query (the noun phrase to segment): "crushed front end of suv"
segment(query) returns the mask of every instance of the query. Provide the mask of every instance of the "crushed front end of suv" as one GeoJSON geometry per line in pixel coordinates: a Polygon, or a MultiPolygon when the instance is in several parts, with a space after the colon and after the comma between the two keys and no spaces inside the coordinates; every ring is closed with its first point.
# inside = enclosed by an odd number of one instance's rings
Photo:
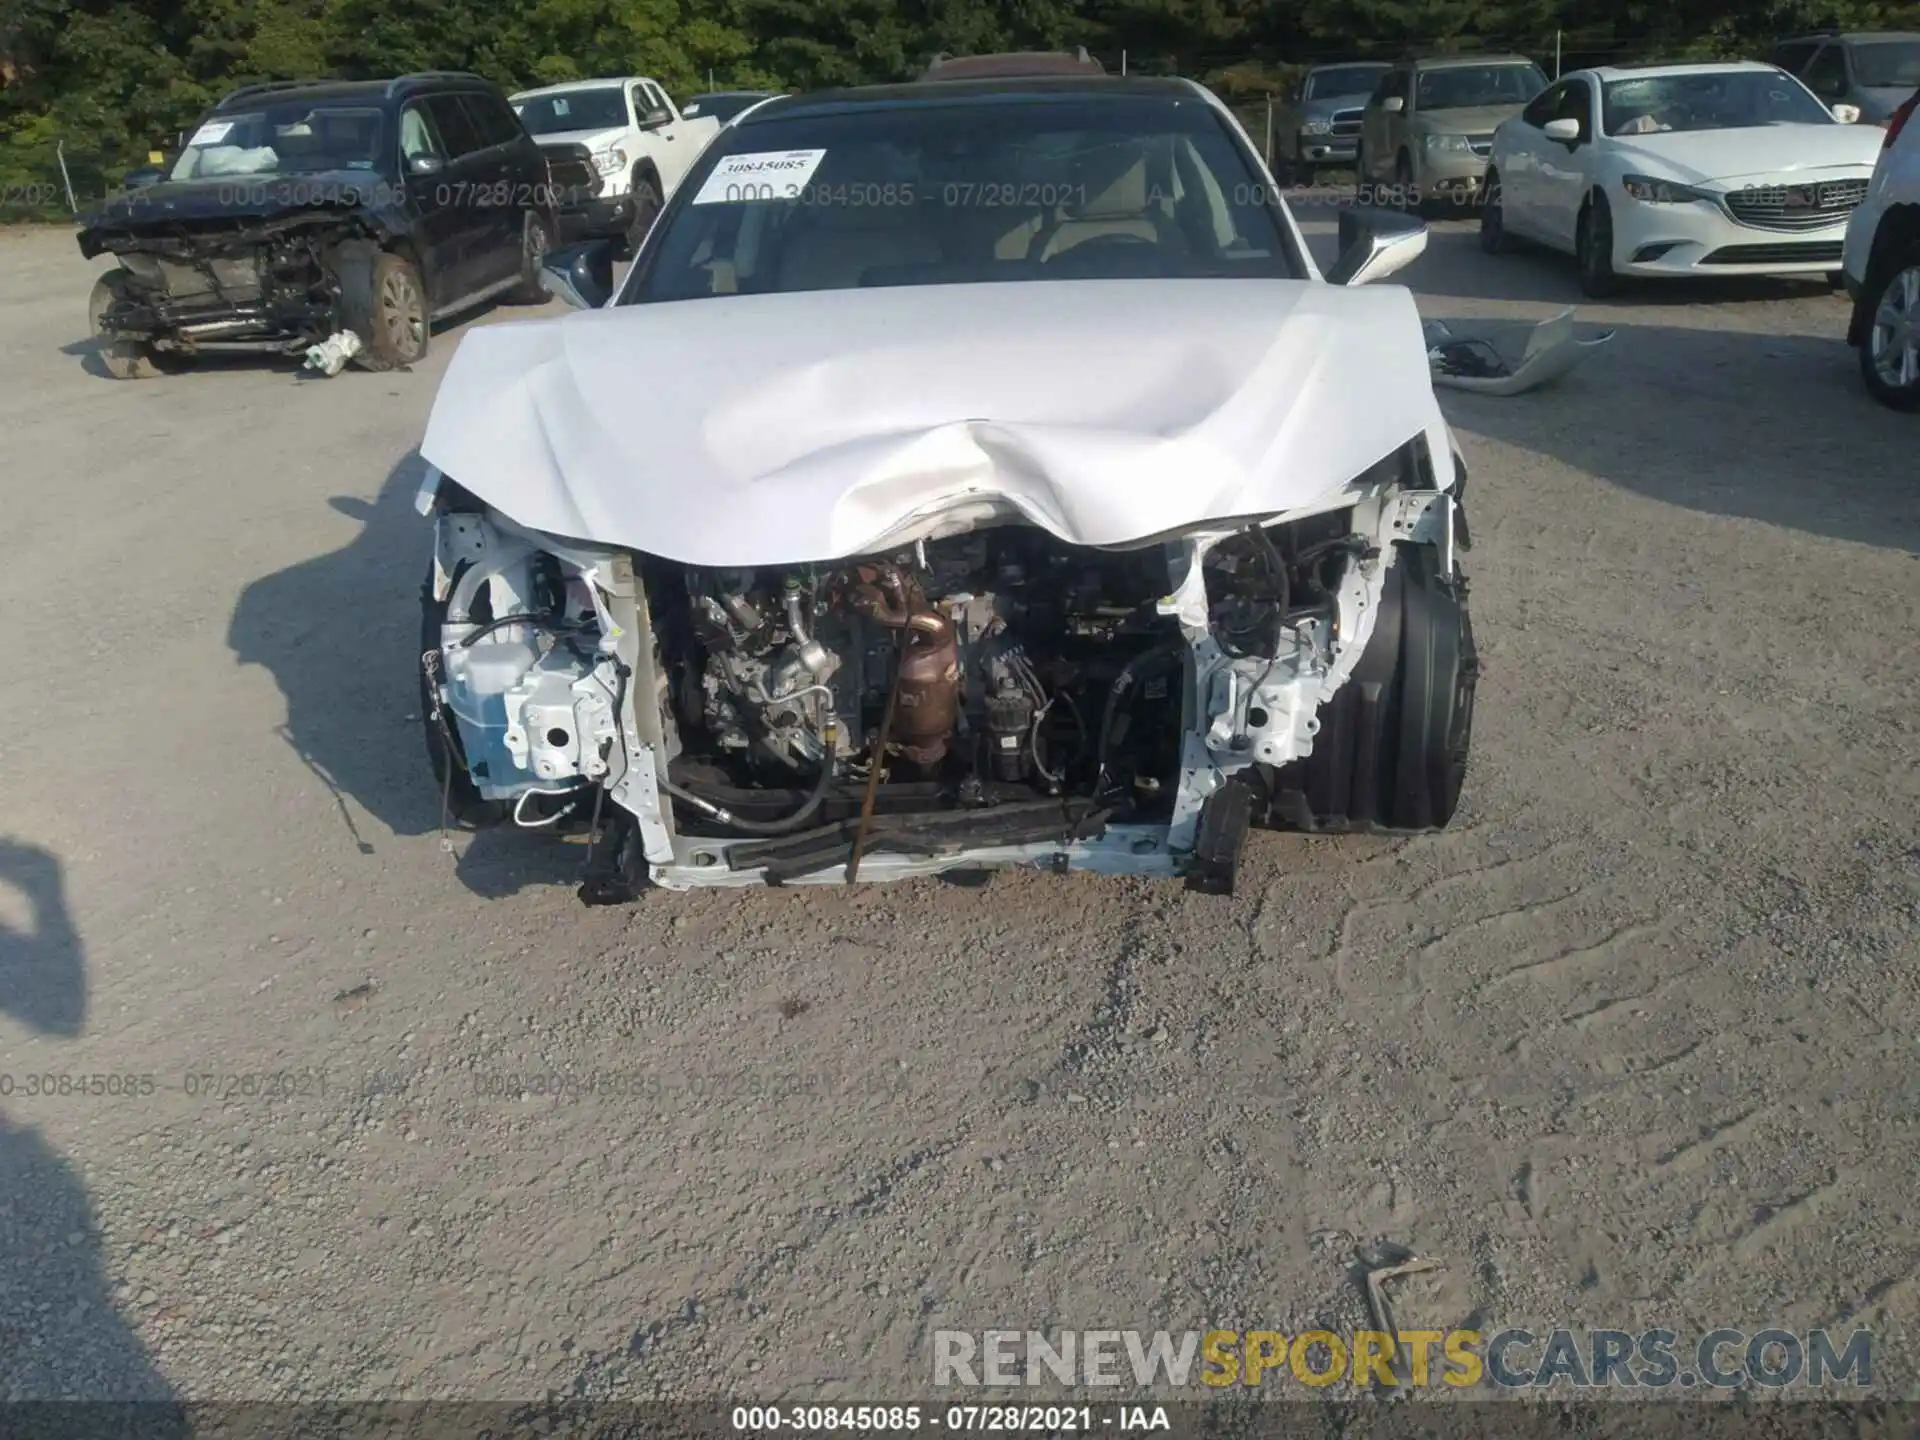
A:
{"type": "Polygon", "coordinates": [[[446,816],[459,823],[586,828],[591,840],[584,900],[623,901],[644,887],[840,882],[1016,865],[1184,877],[1195,889],[1230,892],[1248,828],[1424,830],[1449,822],[1463,786],[1477,664],[1459,555],[1466,546],[1460,459],[1434,398],[1419,318],[1405,288],[1353,288],[1419,253],[1425,230],[1401,216],[1357,232],[1331,283],[1317,272],[1242,129],[1213,96],[1181,80],[1032,77],[899,86],[774,100],[737,122],[688,178],[609,304],[469,335],[446,374],[425,435],[419,510],[435,522],[420,653],[427,745],[446,816]]]}
{"type": "Polygon", "coordinates": [[[119,193],[82,219],[78,247],[88,259],[111,253],[119,263],[95,282],[89,314],[105,367],[119,378],[136,378],[182,366],[204,351],[298,354],[344,331],[355,335],[358,363],[374,370],[405,366],[425,356],[433,319],[510,290],[542,302],[539,269],[552,233],[553,186],[543,157],[494,85],[477,76],[438,72],[377,82],[280,82],[242,88],[223,99],[195,128],[161,180],[119,193]]]}

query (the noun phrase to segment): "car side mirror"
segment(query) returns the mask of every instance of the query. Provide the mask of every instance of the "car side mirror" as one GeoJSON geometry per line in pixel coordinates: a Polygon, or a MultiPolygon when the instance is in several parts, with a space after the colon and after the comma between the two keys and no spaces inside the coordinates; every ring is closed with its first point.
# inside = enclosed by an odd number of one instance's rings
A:
{"type": "Polygon", "coordinates": [[[408,167],[410,173],[417,176],[430,176],[441,172],[444,168],[444,161],[439,155],[423,154],[409,158],[408,167]]]}
{"type": "Polygon", "coordinates": [[[1543,133],[1550,139],[1569,144],[1577,143],[1580,138],[1580,126],[1577,120],[1563,117],[1547,121],[1543,127],[1543,133]]]}
{"type": "Polygon", "coordinates": [[[574,309],[602,309],[613,294],[613,248],[608,240],[595,240],[549,252],[540,276],[541,287],[574,309]]]}
{"type": "Polygon", "coordinates": [[[1835,119],[1842,124],[1854,124],[1860,121],[1862,112],[1859,107],[1850,104],[1840,103],[1832,106],[1831,111],[1835,119]]]}
{"type": "Polygon", "coordinates": [[[666,109],[657,107],[644,112],[641,119],[640,128],[648,130],[657,129],[671,122],[671,115],[666,109]]]}
{"type": "Polygon", "coordinates": [[[1388,113],[1399,113],[1404,110],[1404,99],[1399,96],[1389,96],[1382,101],[1382,109],[1388,113]]]}
{"type": "Polygon", "coordinates": [[[128,172],[123,178],[122,185],[125,190],[132,190],[142,188],[161,182],[165,177],[165,169],[156,165],[148,165],[128,172]]]}
{"type": "Polygon", "coordinates": [[[1327,282],[1349,287],[1366,284],[1401,270],[1426,251],[1429,227],[1416,218],[1393,210],[1371,207],[1343,207],[1338,214],[1339,257],[1326,274],[1327,282]]]}

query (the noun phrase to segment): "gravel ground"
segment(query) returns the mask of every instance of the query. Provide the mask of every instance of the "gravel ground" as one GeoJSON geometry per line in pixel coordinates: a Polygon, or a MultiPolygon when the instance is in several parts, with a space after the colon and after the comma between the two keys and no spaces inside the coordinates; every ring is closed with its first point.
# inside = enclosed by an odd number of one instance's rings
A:
{"type": "MultiPolygon", "coordinates": [[[[1920,1393],[1920,1214],[1914,1077],[1920,908],[1920,429],[1862,396],[1838,296],[1791,285],[1662,290],[1582,311],[1619,337],[1560,389],[1511,400],[1447,396],[1472,469],[1474,602],[1485,667],[1469,795],[1452,831],[1409,841],[1258,836],[1232,901],[1142,882],[1006,874],[982,890],[944,884],[659,896],[616,912],[576,904],[577,845],[494,833],[440,848],[411,689],[416,591],[428,537],[411,510],[416,440],[457,329],[416,373],[302,381],[288,367],[238,362],[139,385],[103,379],[83,337],[88,270],[63,232],[0,233],[0,512],[6,516],[0,654],[32,703],[0,735],[0,1169],[0,1396],[354,1397],[722,1394],[872,1400],[926,1389],[933,1329],[1364,1326],[1348,1262],[1356,1242],[1405,1243],[1444,1265],[1400,1292],[1403,1324],[1874,1328],[1881,1392],[1920,1393]],[[621,1092],[543,1098],[524,1077],[564,1073],[621,1092]],[[28,1096],[30,1074],[92,1092],[28,1096]]],[[[1485,258],[1455,220],[1409,274],[1430,316],[1544,316],[1575,297],[1570,266],[1543,257],[1485,258]]]]}

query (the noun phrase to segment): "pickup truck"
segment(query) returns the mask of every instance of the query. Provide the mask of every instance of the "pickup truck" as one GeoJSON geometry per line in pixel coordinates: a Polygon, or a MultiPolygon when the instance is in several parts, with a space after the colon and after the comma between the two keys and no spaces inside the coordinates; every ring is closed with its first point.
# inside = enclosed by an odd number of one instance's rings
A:
{"type": "Polygon", "coordinates": [[[513,94],[511,103],[526,129],[541,146],[585,145],[603,182],[596,202],[596,226],[604,232],[623,236],[629,251],[636,250],[662,206],[722,125],[712,116],[685,117],[657,80],[631,76],[569,82],[513,94]]]}

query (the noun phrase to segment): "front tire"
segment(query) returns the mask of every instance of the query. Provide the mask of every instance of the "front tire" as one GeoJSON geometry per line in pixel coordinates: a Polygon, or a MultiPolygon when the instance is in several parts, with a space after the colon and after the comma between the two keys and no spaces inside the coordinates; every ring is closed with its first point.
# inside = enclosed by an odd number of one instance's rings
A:
{"type": "Polygon", "coordinates": [[[132,277],[123,267],[104,273],[96,282],[89,297],[89,328],[97,341],[99,358],[110,376],[121,380],[150,379],[163,373],[153,347],[147,343],[108,335],[103,330],[104,317],[119,294],[119,284],[132,277]]]}
{"type": "Polygon", "coordinates": [[[418,268],[401,255],[383,251],[376,256],[370,270],[371,301],[364,339],[366,350],[380,369],[396,369],[412,365],[427,356],[430,339],[430,315],[425,288],[418,268]]]}
{"type": "Polygon", "coordinates": [[[523,221],[523,239],[520,283],[509,295],[509,300],[516,304],[531,305],[542,304],[549,298],[541,279],[547,256],[552,248],[546,224],[537,212],[528,211],[523,221]]]}
{"type": "Polygon", "coordinates": [[[1582,293],[1590,298],[1606,298],[1619,292],[1619,278],[1613,264],[1613,237],[1610,210],[1603,195],[1595,194],[1581,213],[1577,223],[1576,253],[1582,293]]]}
{"type": "Polygon", "coordinates": [[[1466,578],[1456,569],[1451,576],[1440,575],[1438,551],[1432,546],[1401,544],[1387,575],[1373,634],[1349,682],[1322,707],[1312,753],[1271,773],[1269,823],[1310,831],[1426,831],[1444,828],[1456,812],[1466,778],[1479,664],[1468,607],[1466,578]]]}
{"type": "Polygon", "coordinates": [[[1884,406],[1901,411],[1920,410],[1920,242],[1912,242],[1869,282],[1865,331],[1858,353],[1863,382],[1871,395],[1884,406]]]}

